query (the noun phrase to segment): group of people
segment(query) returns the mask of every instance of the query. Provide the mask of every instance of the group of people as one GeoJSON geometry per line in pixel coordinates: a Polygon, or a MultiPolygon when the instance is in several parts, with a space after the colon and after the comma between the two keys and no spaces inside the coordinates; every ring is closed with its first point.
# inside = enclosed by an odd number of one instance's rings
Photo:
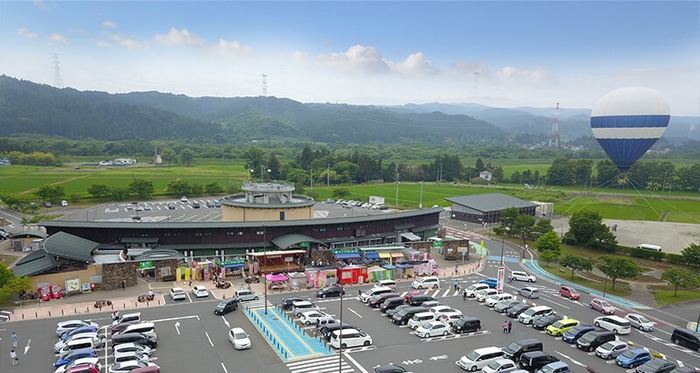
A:
{"type": "Polygon", "coordinates": [[[509,321],[505,321],[503,325],[503,333],[510,334],[512,329],[512,321],[508,320],[509,321]]]}
{"type": "Polygon", "coordinates": [[[18,364],[19,360],[18,354],[16,353],[15,349],[18,348],[18,337],[17,335],[14,331],[11,336],[11,340],[13,348],[10,352],[11,361],[13,366],[18,364]]]}

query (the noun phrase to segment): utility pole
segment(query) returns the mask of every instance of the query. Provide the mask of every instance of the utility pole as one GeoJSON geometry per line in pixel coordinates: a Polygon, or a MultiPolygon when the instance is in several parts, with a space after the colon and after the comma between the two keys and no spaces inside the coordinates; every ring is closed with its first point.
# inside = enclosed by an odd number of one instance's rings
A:
{"type": "Polygon", "coordinates": [[[423,180],[421,180],[420,183],[420,195],[419,208],[422,208],[423,192],[423,180]]]}
{"type": "Polygon", "coordinates": [[[331,186],[330,185],[330,163],[328,163],[327,170],[327,187],[331,186]]]}
{"type": "Polygon", "coordinates": [[[395,179],[396,184],[395,201],[395,206],[398,207],[398,194],[399,178],[398,167],[399,166],[395,165],[395,179]]]}

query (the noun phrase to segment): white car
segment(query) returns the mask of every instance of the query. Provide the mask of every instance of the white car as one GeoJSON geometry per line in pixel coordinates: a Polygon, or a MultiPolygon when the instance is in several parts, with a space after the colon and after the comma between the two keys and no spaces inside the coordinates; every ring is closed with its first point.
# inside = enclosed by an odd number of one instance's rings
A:
{"type": "Polygon", "coordinates": [[[481,290],[476,293],[475,299],[479,302],[485,302],[486,298],[492,295],[498,294],[497,290],[492,288],[488,288],[488,289],[481,290]]]}
{"type": "Polygon", "coordinates": [[[244,289],[240,290],[237,290],[235,294],[237,298],[238,297],[240,301],[245,301],[256,300],[260,297],[259,296],[258,294],[250,290],[244,289]]]}
{"type": "Polygon", "coordinates": [[[624,318],[630,322],[631,326],[639,329],[645,331],[653,331],[655,323],[651,321],[642,315],[633,313],[628,313],[624,318]]]}
{"type": "Polygon", "coordinates": [[[138,368],[149,367],[158,367],[156,364],[148,362],[142,362],[134,360],[124,362],[112,365],[109,369],[109,373],[129,373],[134,370],[138,368]]]}
{"type": "Polygon", "coordinates": [[[528,282],[536,282],[536,277],[533,275],[528,275],[526,272],[522,271],[512,271],[510,277],[514,280],[528,282]]]}
{"type": "Polygon", "coordinates": [[[64,207],[67,207],[69,204],[66,200],[62,200],[61,204],[63,208],[64,207]]]}
{"type": "Polygon", "coordinates": [[[516,364],[512,360],[503,358],[505,359],[499,359],[492,362],[482,368],[481,373],[493,373],[505,371],[510,371],[516,368],[516,364]]]}
{"type": "Polygon", "coordinates": [[[170,289],[169,294],[171,299],[174,300],[184,300],[186,299],[186,295],[183,289],[178,287],[175,287],[170,289]]]}
{"type": "Polygon", "coordinates": [[[319,311],[321,309],[312,302],[308,301],[305,301],[301,300],[303,301],[295,301],[292,303],[293,307],[293,313],[295,317],[299,317],[303,312],[314,310],[319,311]]]}
{"type": "Polygon", "coordinates": [[[66,321],[60,322],[57,325],[56,334],[59,338],[65,333],[69,332],[79,327],[88,326],[94,326],[95,328],[99,328],[99,324],[86,320],[70,320],[66,321]]]}
{"type": "Polygon", "coordinates": [[[500,301],[505,300],[510,300],[514,299],[514,295],[507,293],[499,293],[501,294],[497,294],[489,296],[485,299],[484,304],[489,307],[493,307],[497,303],[500,301]]]}
{"type": "Polygon", "coordinates": [[[457,320],[463,317],[465,317],[464,316],[461,311],[457,310],[453,311],[455,312],[444,312],[439,316],[438,321],[441,321],[447,323],[451,325],[457,320]]]}
{"type": "Polygon", "coordinates": [[[204,297],[208,297],[209,293],[205,286],[200,285],[196,285],[195,287],[194,285],[192,292],[197,298],[204,297]]]}
{"type": "Polygon", "coordinates": [[[449,313],[449,314],[453,314],[457,313],[462,316],[462,312],[449,306],[443,305],[437,305],[439,306],[434,306],[429,308],[429,311],[436,315],[437,318],[439,318],[443,315],[449,313]]]}
{"type": "Polygon", "coordinates": [[[323,312],[313,310],[311,311],[307,311],[300,314],[300,322],[301,322],[305,325],[309,325],[314,324],[320,319],[325,317],[329,317],[329,315],[323,312]]]}
{"type": "Polygon", "coordinates": [[[139,352],[142,354],[151,356],[152,350],[150,347],[136,343],[124,343],[122,344],[114,345],[113,350],[114,354],[129,352],[139,352]]]}
{"type": "Polygon", "coordinates": [[[184,203],[188,203],[188,201],[187,197],[183,196],[184,197],[181,197],[180,201],[184,203]]]}
{"type": "Polygon", "coordinates": [[[445,336],[449,334],[449,325],[443,322],[439,321],[432,321],[421,326],[416,329],[415,333],[418,337],[422,338],[426,338],[436,336],[445,336]]]}
{"type": "Polygon", "coordinates": [[[251,348],[251,342],[248,335],[242,328],[238,327],[233,327],[229,332],[228,338],[236,350],[247,349],[251,348]]]}
{"type": "Polygon", "coordinates": [[[624,342],[615,340],[604,343],[595,350],[596,355],[604,359],[613,359],[620,355],[626,351],[629,350],[629,346],[624,342]]]}
{"type": "Polygon", "coordinates": [[[54,373],[65,373],[68,369],[76,366],[94,364],[101,372],[101,366],[98,357],[92,357],[88,358],[84,358],[78,359],[68,364],[63,365],[56,369],[54,373]]]}
{"type": "Polygon", "coordinates": [[[480,283],[475,283],[467,287],[465,291],[466,291],[467,297],[472,298],[476,297],[475,296],[478,291],[487,289],[490,287],[486,284],[480,283]]]}
{"type": "Polygon", "coordinates": [[[125,352],[115,353],[113,357],[113,363],[116,364],[116,363],[132,361],[134,360],[142,362],[148,362],[150,358],[150,355],[144,354],[140,352],[136,351],[125,352]]]}
{"type": "Polygon", "coordinates": [[[144,210],[148,211],[152,211],[153,209],[151,205],[147,203],[145,203],[143,207],[144,209],[144,210]]]}

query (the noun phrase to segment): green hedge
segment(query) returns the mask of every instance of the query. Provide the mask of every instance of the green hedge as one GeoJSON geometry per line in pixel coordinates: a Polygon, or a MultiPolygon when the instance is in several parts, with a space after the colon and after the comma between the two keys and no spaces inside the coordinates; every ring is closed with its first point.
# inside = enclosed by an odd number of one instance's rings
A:
{"type": "Polygon", "coordinates": [[[629,248],[629,255],[636,258],[649,259],[657,261],[661,261],[666,258],[666,253],[661,252],[652,250],[637,248],[629,248]]]}
{"type": "Polygon", "coordinates": [[[678,254],[671,253],[667,253],[666,256],[666,261],[671,264],[686,264],[685,259],[682,255],[678,254]]]}

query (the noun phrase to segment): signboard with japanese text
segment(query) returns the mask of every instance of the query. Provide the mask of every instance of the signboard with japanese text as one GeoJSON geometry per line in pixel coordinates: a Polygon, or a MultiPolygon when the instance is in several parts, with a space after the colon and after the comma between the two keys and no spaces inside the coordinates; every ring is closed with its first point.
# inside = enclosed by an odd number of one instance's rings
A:
{"type": "Polygon", "coordinates": [[[501,266],[502,267],[498,267],[497,283],[497,287],[496,288],[498,293],[502,293],[503,291],[504,283],[505,271],[505,267],[501,266]]]}

